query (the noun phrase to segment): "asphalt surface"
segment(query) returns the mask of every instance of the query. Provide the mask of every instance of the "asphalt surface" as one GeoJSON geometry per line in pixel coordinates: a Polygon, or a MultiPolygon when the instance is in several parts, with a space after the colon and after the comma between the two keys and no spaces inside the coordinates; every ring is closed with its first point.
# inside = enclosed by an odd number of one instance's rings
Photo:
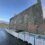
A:
{"type": "Polygon", "coordinates": [[[0,30],[0,45],[18,45],[16,44],[17,38],[11,35],[4,30],[0,30]]]}
{"type": "MultiPolygon", "coordinates": [[[[28,45],[28,44],[28,42],[24,41],[13,36],[7,32],[6,33],[5,29],[0,29],[0,45],[28,45]]],[[[29,45],[33,45],[31,44],[29,44],[29,45]]]]}

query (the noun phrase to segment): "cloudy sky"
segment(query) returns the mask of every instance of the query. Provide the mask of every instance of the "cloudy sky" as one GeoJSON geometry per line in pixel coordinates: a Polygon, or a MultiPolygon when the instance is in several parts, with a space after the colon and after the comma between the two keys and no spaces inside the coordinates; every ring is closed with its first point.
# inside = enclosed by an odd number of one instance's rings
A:
{"type": "MultiPolygon", "coordinates": [[[[10,18],[16,14],[20,13],[22,11],[31,6],[37,2],[36,0],[0,0],[0,20],[7,21],[9,21],[10,18]]],[[[41,0],[42,4],[43,14],[44,19],[45,17],[45,0],[41,0]]]]}
{"type": "Polygon", "coordinates": [[[41,0],[42,4],[43,16],[44,19],[45,17],[45,0],[41,0]]]}

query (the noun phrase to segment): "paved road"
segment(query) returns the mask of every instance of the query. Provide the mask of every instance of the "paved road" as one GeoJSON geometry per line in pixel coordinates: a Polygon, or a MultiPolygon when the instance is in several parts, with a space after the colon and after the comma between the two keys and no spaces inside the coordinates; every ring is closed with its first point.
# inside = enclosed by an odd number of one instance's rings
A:
{"type": "Polygon", "coordinates": [[[0,30],[0,45],[16,45],[16,41],[17,39],[11,35],[9,34],[4,30],[0,30]]]}

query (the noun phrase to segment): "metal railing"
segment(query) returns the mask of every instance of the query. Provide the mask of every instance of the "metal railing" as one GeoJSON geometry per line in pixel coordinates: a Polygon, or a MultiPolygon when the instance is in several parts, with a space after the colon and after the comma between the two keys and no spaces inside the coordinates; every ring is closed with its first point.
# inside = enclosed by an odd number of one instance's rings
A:
{"type": "Polygon", "coordinates": [[[45,35],[38,35],[26,32],[22,32],[18,34],[18,37],[24,41],[28,41],[27,42],[32,44],[33,45],[45,45],[45,35]]]}

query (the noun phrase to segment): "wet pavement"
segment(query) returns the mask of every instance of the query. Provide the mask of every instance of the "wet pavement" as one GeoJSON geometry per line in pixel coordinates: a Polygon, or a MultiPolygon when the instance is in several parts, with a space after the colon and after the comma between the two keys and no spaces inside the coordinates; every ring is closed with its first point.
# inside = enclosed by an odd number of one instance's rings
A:
{"type": "Polygon", "coordinates": [[[16,45],[16,41],[17,39],[13,36],[9,34],[4,30],[0,30],[0,45],[16,45]]]}
{"type": "MultiPolygon", "coordinates": [[[[5,29],[0,29],[0,45],[28,45],[28,44],[28,42],[22,40],[13,36],[5,31],[5,29]]],[[[29,44],[29,45],[33,45],[31,44],[29,44]]]]}

